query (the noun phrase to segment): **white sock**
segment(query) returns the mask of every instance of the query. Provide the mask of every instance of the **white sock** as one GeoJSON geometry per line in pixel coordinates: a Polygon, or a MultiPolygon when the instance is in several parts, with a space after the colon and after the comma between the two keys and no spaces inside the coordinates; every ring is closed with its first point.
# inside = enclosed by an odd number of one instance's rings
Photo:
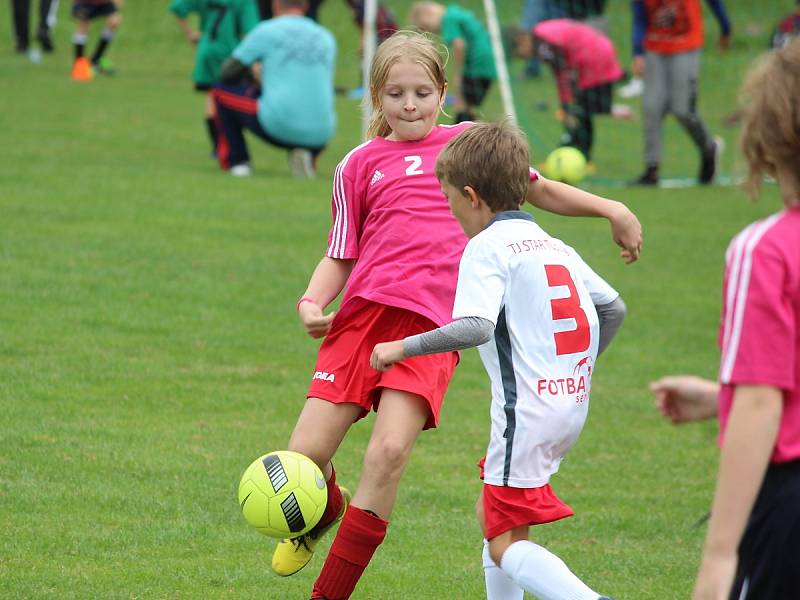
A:
{"type": "Polygon", "coordinates": [[[488,546],[488,542],[484,539],[483,554],[483,564],[487,597],[487,600],[523,600],[524,590],[520,587],[502,570],[493,561],[490,556],[488,546]]]}
{"type": "Polygon", "coordinates": [[[597,600],[600,596],[583,583],[577,576],[573,574],[562,560],[544,548],[530,541],[525,540],[512,543],[504,553],[501,562],[501,568],[509,577],[525,590],[535,595],[541,600],[597,600]]]}

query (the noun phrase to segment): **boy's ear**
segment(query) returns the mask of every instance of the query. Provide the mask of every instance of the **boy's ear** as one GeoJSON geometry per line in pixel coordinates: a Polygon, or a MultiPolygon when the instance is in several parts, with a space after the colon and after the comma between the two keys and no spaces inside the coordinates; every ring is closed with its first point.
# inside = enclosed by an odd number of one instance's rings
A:
{"type": "Polygon", "coordinates": [[[472,208],[476,209],[480,207],[481,203],[481,198],[479,194],[473,187],[469,186],[465,186],[463,189],[463,193],[469,200],[472,208]]]}

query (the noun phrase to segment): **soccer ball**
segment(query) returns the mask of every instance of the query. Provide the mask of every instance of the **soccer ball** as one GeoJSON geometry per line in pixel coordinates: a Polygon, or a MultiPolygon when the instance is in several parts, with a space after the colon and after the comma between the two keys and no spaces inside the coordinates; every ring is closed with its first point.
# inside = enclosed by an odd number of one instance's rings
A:
{"type": "Polygon", "coordinates": [[[238,492],[239,503],[243,514],[248,523],[262,534],[278,538],[295,538],[308,532],[317,524],[325,511],[327,500],[327,489],[325,479],[319,467],[309,458],[301,454],[289,451],[275,451],[258,458],[246,469],[240,481],[238,492]]]}
{"type": "Polygon", "coordinates": [[[582,152],[574,147],[564,146],[557,149],[550,153],[545,162],[545,176],[551,179],[571,184],[576,184],[585,176],[586,159],[582,152]]]}

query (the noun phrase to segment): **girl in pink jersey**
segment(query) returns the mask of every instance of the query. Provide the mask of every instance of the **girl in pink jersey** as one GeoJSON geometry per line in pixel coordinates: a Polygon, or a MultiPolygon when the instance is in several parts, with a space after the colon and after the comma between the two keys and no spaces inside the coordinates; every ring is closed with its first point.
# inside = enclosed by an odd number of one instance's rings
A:
{"type": "Polygon", "coordinates": [[[710,522],[693,598],[697,600],[741,599],[780,600],[800,597],[800,553],[797,546],[800,533],[800,103],[800,39],[762,58],[746,80],[742,148],[749,165],[749,189],[756,196],[765,173],[777,179],[785,209],[746,228],[731,241],[726,257],[720,340],[722,356],[718,383],[687,375],[664,377],[651,385],[662,413],[676,423],[720,416],[721,459],[710,522]]]}
{"type": "MultiPolygon", "coordinates": [[[[317,528],[303,537],[279,542],[271,566],[279,575],[291,575],[307,564],[321,535],[341,519],[341,524],[311,598],[348,599],[379,544],[384,538],[401,476],[417,437],[422,430],[436,426],[443,396],[457,361],[456,353],[418,357],[384,374],[369,367],[370,352],[377,342],[420,333],[450,322],[459,260],[467,239],[451,212],[435,176],[435,160],[443,145],[471,123],[453,126],[435,125],[447,91],[444,64],[435,45],[421,34],[399,33],[380,45],[371,68],[371,99],[374,110],[367,141],[349,152],[337,167],[333,183],[332,222],[327,249],[297,306],[302,323],[311,337],[323,338],[307,399],[291,437],[288,448],[311,457],[323,470],[328,481],[328,506],[317,528]],[[337,485],[331,459],[351,425],[373,409],[377,413],[371,438],[366,449],[360,484],[352,498],[337,485]],[[345,290],[338,313],[323,314],[324,308],[345,290]]],[[[532,171],[528,201],[558,214],[607,217],[626,262],[636,260],[641,246],[641,230],[637,218],[622,205],[555,182],[545,181],[532,171]]]]}

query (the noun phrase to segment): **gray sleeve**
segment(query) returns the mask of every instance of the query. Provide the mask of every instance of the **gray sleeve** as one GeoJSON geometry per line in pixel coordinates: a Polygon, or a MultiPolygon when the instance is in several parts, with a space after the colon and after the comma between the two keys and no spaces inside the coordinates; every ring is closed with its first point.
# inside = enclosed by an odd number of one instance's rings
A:
{"type": "Polygon", "coordinates": [[[422,334],[406,337],[403,341],[403,350],[406,357],[461,350],[483,344],[492,338],[495,326],[491,321],[480,317],[464,317],[437,329],[422,334]]]}
{"type": "Polygon", "coordinates": [[[626,306],[621,297],[617,297],[616,299],[609,303],[602,305],[596,305],[595,308],[598,315],[600,332],[599,337],[598,356],[602,353],[615,336],[625,317],[626,313],[626,306]]]}

